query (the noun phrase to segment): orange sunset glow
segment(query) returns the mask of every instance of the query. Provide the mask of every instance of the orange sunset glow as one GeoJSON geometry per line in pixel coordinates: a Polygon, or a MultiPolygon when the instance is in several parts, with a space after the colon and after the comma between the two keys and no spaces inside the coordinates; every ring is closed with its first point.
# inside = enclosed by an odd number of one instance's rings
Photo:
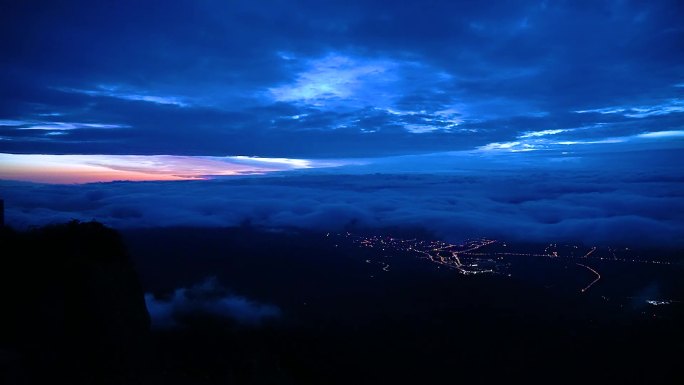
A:
{"type": "Polygon", "coordinates": [[[153,155],[146,156],[136,155],[46,155],[0,154],[0,179],[59,184],[72,184],[119,181],[169,181],[207,179],[213,176],[231,176],[261,174],[305,168],[335,166],[335,163],[315,164],[311,161],[298,159],[241,157],[204,157],[153,155]]]}

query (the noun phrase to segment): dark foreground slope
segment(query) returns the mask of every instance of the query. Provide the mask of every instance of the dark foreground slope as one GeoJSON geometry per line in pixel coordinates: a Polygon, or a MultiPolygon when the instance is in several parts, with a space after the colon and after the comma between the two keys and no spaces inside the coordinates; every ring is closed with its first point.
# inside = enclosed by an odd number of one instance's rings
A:
{"type": "MultiPolygon", "coordinates": [[[[565,269],[556,258],[551,265],[529,258],[521,266],[528,275],[487,275],[465,276],[408,255],[386,256],[388,250],[364,248],[318,233],[260,231],[249,227],[221,229],[185,228],[129,230],[122,235],[97,223],[72,223],[19,233],[2,228],[1,299],[4,311],[0,321],[0,382],[10,384],[53,383],[88,384],[266,384],[499,383],[681,383],[683,378],[679,365],[684,352],[683,312],[679,304],[660,308],[607,297],[601,281],[586,295],[566,288],[576,284],[581,269],[565,269]],[[547,277],[541,280],[529,279],[536,274],[547,277]]],[[[681,273],[681,266],[673,266],[667,278],[681,273]]],[[[607,269],[610,285],[621,284],[607,269]]],[[[630,290],[610,288],[613,293],[630,290]]]]}
{"type": "Polygon", "coordinates": [[[149,347],[149,318],[144,302],[141,286],[118,233],[98,223],[72,223],[50,226],[20,233],[7,228],[0,229],[0,301],[3,315],[0,319],[0,382],[8,384],[59,383],[85,384],[90,383],[113,384],[143,381],[149,347]]]}

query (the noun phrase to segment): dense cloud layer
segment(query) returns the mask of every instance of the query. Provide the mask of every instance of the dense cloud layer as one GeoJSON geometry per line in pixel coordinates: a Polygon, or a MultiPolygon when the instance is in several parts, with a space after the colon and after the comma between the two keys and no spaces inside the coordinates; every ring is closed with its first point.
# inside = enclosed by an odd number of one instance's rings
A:
{"type": "Polygon", "coordinates": [[[489,236],[520,240],[543,241],[577,240],[586,242],[640,244],[684,245],[684,176],[677,166],[678,149],[667,154],[661,151],[627,156],[628,160],[638,158],[638,169],[621,154],[602,154],[597,158],[559,157],[552,161],[543,158],[525,157],[527,164],[509,157],[479,162],[462,168],[471,157],[419,157],[413,160],[388,161],[370,166],[352,166],[313,172],[264,177],[246,177],[206,181],[116,183],[90,184],[76,186],[27,184],[16,182],[0,182],[7,209],[7,222],[18,227],[73,219],[95,219],[116,227],[149,227],[182,225],[205,226],[230,226],[248,223],[268,227],[295,227],[325,231],[349,228],[376,228],[390,226],[425,228],[447,239],[489,236]],[[415,171],[405,168],[411,163],[415,164],[415,171]],[[403,168],[401,173],[395,172],[400,164],[403,168]],[[432,169],[433,173],[425,174],[424,169],[432,169]]]}

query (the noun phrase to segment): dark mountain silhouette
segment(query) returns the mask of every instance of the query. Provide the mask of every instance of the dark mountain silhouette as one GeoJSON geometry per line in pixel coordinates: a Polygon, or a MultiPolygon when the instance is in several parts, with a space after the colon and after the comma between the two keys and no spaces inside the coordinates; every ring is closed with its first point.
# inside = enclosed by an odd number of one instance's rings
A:
{"type": "Polygon", "coordinates": [[[18,233],[5,226],[0,231],[0,301],[3,305],[3,315],[0,319],[0,363],[3,377],[0,381],[7,384],[60,382],[67,383],[132,383],[141,379],[148,347],[150,320],[145,306],[143,291],[119,234],[99,223],[73,221],[66,224],[48,226],[18,233]]]}

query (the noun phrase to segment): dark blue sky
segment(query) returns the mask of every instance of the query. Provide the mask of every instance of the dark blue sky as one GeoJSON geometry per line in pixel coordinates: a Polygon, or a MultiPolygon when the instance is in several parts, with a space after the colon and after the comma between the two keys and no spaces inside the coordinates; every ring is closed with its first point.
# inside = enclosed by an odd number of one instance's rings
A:
{"type": "Polygon", "coordinates": [[[681,149],[684,135],[684,9],[682,1],[459,1],[110,1],[3,1],[0,13],[0,153],[49,154],[151,154],[309,158],[374,157],[465,150],[492,151],[582,151],[593,146],[615,147],[612,151],[667,148],[681,149]]]}

